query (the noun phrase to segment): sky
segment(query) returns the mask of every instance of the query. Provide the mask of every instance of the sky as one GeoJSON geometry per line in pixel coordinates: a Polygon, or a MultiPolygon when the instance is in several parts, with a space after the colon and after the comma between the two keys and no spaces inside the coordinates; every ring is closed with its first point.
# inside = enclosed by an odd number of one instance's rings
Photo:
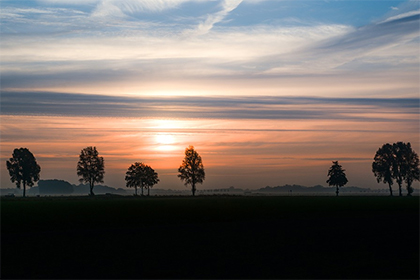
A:
{"type": "Polygon", "coordinates": [[[41,167],[41,179],[62,179],[78,185],[76,170],[79,152],[87,146],[95,146],[105,161],[105,184],[117,188],[125,186],[125,172],[133,162],[145,162],[159,174],[160,183],[154,187],[180,190],[186,188],[177,177],[177,170],[182,161],[186,147],[192,144],[202,157],[207,179],[198,189],[210,189],[232,187],[250,189],[288,184],[327,185],[327,172],[333,161],[338,160],[346,171],[349,185],[375,189],[388,187],[377,182],[370,168],[376,151],[385,143],[410,142],[416,152],[420,152],[419,130],[420,40],[420,1],[368,1],[172,0],[0,0],[1,102],[0,136],[1,188],[15,187],[9,178],[5,163],[15,148],[26,147],[33,153],[41,167]]]}

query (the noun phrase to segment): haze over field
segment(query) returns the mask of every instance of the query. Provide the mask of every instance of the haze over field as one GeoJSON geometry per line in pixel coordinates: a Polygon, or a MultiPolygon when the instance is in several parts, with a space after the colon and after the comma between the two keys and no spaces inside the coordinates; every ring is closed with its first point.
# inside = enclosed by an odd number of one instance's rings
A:
{"type": "Polygon", "coordinates": [[[371,170],[372,161],[377,149],[385,143],[410,142],[415,152],[420,153],[419,126],[419,31],[420,1],[349,1],[177,0],[157,1],[55,0],[21,1],[1,0],[1,132],[0,155],[2,188],[15,187],[9,179],[5,163],[15,148],[26,147],[34,154],[41,168],[41,179],[61,179],[77,184],[76,165],[81,149],[95,145],[105,161],[105,184],[117,188],[125,186],[124,175],[130,164],[140,161],[152,166],[161,180],[157,188],[186,189],[176,175],[186,147],[193,145],[203,158],[206,176],[202,189],[234,187],[255,189],[271,185],[297,184],[309,186],[326,185],[327,171],[333,160],[338,160],[346,171],[349,185],[370,188],[386,188],[385,184],[377,184],[371,170]]]}

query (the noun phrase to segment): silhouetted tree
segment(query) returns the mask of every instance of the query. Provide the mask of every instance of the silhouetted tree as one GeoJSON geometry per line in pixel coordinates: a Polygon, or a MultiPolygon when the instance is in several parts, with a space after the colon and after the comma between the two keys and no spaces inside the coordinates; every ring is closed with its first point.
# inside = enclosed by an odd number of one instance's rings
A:
{"type": "Polygon", "coordinates": [[[339,192],[339,187],[341,187],[345,185],[348,181],[346,177],[345,170],[341,168],[343,167],[337,163],[339,162],[337,161],[333,161],[333,165],[330,168],[328,172],[329,179],[326,181],[329,185],[330,186],[336,186],[336,196],[338,196],[339,192]]]}
{"type": "Polygon", "coordinates": [[[404,176],[403,176],[405,183],[406,181],[407,195],[410,197],[413,191],[412,184],[415,180],[419,181],[420,179],[419,161],[419,157],[416,152],[412,150],[411,146],[412,145],[408,142],[405,146],[402,158],[404,159],[404,161],[402,165],[404,170],[402,172],[404,176]]]}
{"type": "Polygon", "coordinates": [[[77,165],[77,175],[83,177],[78,180],[82,183],[84,182],[89,183],[90,189],[90,195],[94,195],[93,190],[95,183],[103,183],[104,173],[105,173],[104,168],[104,161],[103,157],[99,157],[98,150],[97,152],[96,147],[91,147],[91,146],[81,150],[81,153],[79,157],[79,161],[77,165]]]}
{"type": "Polygon", "coordinates": [[[417,154],[413,151],[410,143],[398,142],[392,145],[388,144],[384,144],[376,153],[372,166],[372,170],[377,178],[378,182],[382,181],[389,184],[390,192],[392,197],[392,186],[394,178],[399,187],[399,196],[402,196],[402,185],[405,181],[409,197],[413,191],[412,184],[414,180],[419,180],[419,159],[417,154]]]}
{"type": "Polygon", "coordinates": [[[393,181],[393,177],[394,155],[393,146],[386,142],[382,147],[378,149],[374,157],[374,161],[372,164],[372,171],[376,178],[378,183],[382,181],[383,183],[388,184],[391,197],[393,194],[392,189],[393,181]]]}
{"type": "Polygon", "coordinates": [[[12,156],[6,164],[12,183],[16,183],[17,188],[20,188],[21,184],[23,185],[23,198],[26,194],[26,186],[33,187],[34,183],[38,181],[40,177],[40,173],[41,169],[32,153],[26,148],[21,148],[17,149],[14,149],[12,156]]]}
{"type": "Polygon", "coordinates": [[[126,177],[125,178],[127,187],[134,187],[135,189],[135,194],[137,197],[137,188],[140,187],[142,188],[142,196],[143,194],[143,190],[144,170],[144,166],[146,166],[142,163],[136,162],[135,163],[131,165],[128,169],[126,173],[126,177]]]}
{"type": "Polygon", "coordinates": [[[417,155],[416,161],[417,159],[417,164],[416,168],[414,163],[411,167],[410,165],[410,171],[406,178],[405,179],[406,185],[407,183],[406,189],[407,187],[407,195],[410,196],[411,196],[414,190],[412,186],[413,181],[417,180],[418,182],[420,178],[419,166],[418,168],[419,163],[419,159],[417,155]]]}
{"type": "Polygon", "coordinates": [[[125,178],[127,187],[135,187],[135,194],[137,197],[137,188],[141,186],[141,194],[143,197],[143,189],[145,186],[148,190],[148,195],[150,195],[150,188],[159,182],[158,175],[151,167],[140,162],[136,162],[131,165],[126,173],[126,177],[125,178]]]}
{"type": "Polygon", "coordinates": [[[150,196],[150,190],[153,186],[159,182],[158,175],[154,170],[154,169],[147,165],[146,166],[145,171],[146,175],[145,186],[147,188],[148,192],[148,196],[150,196]]]}
{"type": "Polygon", "coordinates": [[[399,187],[399,196],[402,196],[402,184],[406,175],[408,168],[408,163],[407,154],[408,145],[402,142],[398,142],[393,144],[393,149],[394,157],[392,171],[392,175],[393,177],[396,181],[399,187]]]}
{"type": "Polygon", "coordinates": [[[183,181],[186,186],[191,185],[192,189],[192,195],[195,196],[197,182],[202,184],[205,178],[205,174],[201,156],[195,151],[193,146],[189,146],[185,151],[185,157],[181,165],[178,170],[179,174],[178,177],[183,181]]]}

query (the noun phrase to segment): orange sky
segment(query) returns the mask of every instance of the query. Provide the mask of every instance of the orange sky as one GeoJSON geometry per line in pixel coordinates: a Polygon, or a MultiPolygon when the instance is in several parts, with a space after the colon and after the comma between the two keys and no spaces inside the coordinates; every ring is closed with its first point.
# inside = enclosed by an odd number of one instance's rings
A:
{"type": "Polygon", "coordinates": [[[161,180],[157,188],[185,189],[175,174],[187,147],[192,144],[202,156],[207,176],[203,188],[222,188],[227,187],[256,188],[286,184],[325,185],[327,171],[333,160],[337,160],[347,171],[350,186],[385,188],[384,184],[377,184],[371,170],[371,163],[376,150],[386,142],[410,142],[416,152],[420,152],[419,102],[420,68],[419,41],[420,1],[359,1],[173,0],[150,1],[142,0],[69,0],[15,1],[3,0],[0,13],[1,83],[0,138],[1,188],[14,187],[9,178],[5,163],[15,148],[25,147],[34,153],[42,169],[41,179],[62,179],[77,184],[76,166],[81,149],[94,145],[105,160],[105,185],[123,188],[126,169],[137,160],[153,166],[161,180]]]}
{"type": "MultiPolygon", "coordinates": [[[[132,118],[40,116],[2,116],[1,129],[2,133],[1,152],[1,161],[5,162],[16,147],[27,147],[33,152],[42,168],[41,179],[63,179],[77,184],[76,165],[80,150],[88,145],[96,146],[100,154],[105,160],[106,171],[105,184],[115,187],[123,187],[125,171],[133,162],[140,161],[150,165],[158,172],[161,182],[156,188],[182,189],[184,185],[177,179],[177,169],[182,161],[184,149],[193,144],[202,157],[207,175],[203,188],[219,188],[232,186],[246,188],[259,188],[267,185],[300,184],[309,186],[319,184],[325,185],[326,173],[332,160],[338,160],[347,171],[350,185],[374,188],[383,186],[377,184],[370,169],[374,153],[383,143],[401,141],[411,142],[415,150],[419,151],[418,133],[416,115],[394,112],[395,119],[402,117],[402,121],[387,122],[379,121],[366,121],[368,117],[377,117],[383,113],[371,112],[359,121],[351,120],[269,120],[181,119],[132,118]]],[[[6,167],[2,164],[2,187],[14,187],[8,178],[6,167]]]]}

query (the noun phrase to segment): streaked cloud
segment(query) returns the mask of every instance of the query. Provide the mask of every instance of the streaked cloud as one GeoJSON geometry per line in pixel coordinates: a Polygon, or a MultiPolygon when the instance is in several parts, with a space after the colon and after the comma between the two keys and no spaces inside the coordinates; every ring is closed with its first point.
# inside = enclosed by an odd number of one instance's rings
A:
{"type": "MultiPolygon", "coordinates": [[[[412,11],[399,14],[388,18],[383,21],[380,22],[380,24],[393,21],[399,20],[403,19],[403,21],[411,21],[419,18],[413,17],[415,16],[419,16],[420,14],[420,10],[414,10],[416,11],[412,11]]],[[[392,9],[394,10],[398,10],[398,8],[396,9],[392,9]]]]}
{"type": "Polygon", "coordinates": [[[22,8],[4,6],[1,13],[7,16],[2,18],[2,88],[21,88],[15,80],[35,80],[38,88],[56,90],[45,78],[46,85],[42,86],[45,77],[59,75],[70,77],[66,84],[72,86],[67,90],[75,90],[74,85],[87,83],[90,76],[96,87],[114,79],[116,84],[122,77],[127,86],[133,88],[144,80],[179,79],[186,83],[214,76],[244,80],[266,76],[283,78],[289,76],[328,75],[341,70],[343,75],[355,75],[360,72],[373,71],[378,72],[387,71],[391,77],[402,70],[416,75],[419,61],[417,40],[419,27],[418,10],[410,11],[404,10],[385,19],[360,27],[337,23],[313,22],[309,24],[287,25],[280,23],[268,25],[263,22],[242,26],[225,24],[224,19],[242,3],[247,3],[256,8],[259,2],[251,1],[197,1],[176,0],[170,1],[110,1],[90,2],[91,9],[79,9],[75,6],[59,7],[55,6],[22,8]],[[193,2],[199,8],[188,13],[188,6],[193,2]],[[103,14],[104,21],[96,19],[98,13],[103,14]],[[103,82],[95,78],[103,74],[103,82]],[[125,14],[120,18],[114,18],[118,13],[125,14]],[[141,77],[136,84],[134,77],[141,77]]]}
{"type": "Polygon", "coordinates": [[[308,47],[306,47],[290,53],[273,56],[268,57],[264,65],[268,68],[269,73],[286,73],[292,70],[301,73],[318,73],[324,71],[328,72],[339,69],[355,70],[359,71],[380,70],[374,65],[379,64],[381,68],[386,68],[389,70],[396,67],[400,67],[405,69],[410,68],[415,71],[418,69],[419,57],[415,50],[418,46],[417,40],[419,37],[419,16],[416,11],[415,15],[409,12],[398,17],[393,17],[379,23],[375,23],[355,29],[333,37],[321,40],[308,47]]]}
{"type": "Polygon", "coordinates": [[[184,118],[223,119],[277,119],[282,120],[297,119],[301,120],[310,119],[317,119],[321,120],[332,119],[378,121],[386,122],[393,121],[417,121],[419,117],[419,100],[412,98],[352,98],[300,97],[271,97],[267,96],[257,97],[201,97],[195,96],[162,98],[164,97],[130,97],[46,92],[8,92],[2,91],[1,113],[5,115],[42,115],[106,117],[125,117],[184,118]]]}
{"type": "Polygon", "coordinates": [[[237,7],[242,1],[243,0],[224,0],[221,5],[221,10],[215,13],[208,15],[206,19],[198,25],[198,26],[194,31],[195,35],[202,35],[207,33],[213,28],[214,24],[215,24],[223,20],[226,16],[229,13],[237,7]]]}

